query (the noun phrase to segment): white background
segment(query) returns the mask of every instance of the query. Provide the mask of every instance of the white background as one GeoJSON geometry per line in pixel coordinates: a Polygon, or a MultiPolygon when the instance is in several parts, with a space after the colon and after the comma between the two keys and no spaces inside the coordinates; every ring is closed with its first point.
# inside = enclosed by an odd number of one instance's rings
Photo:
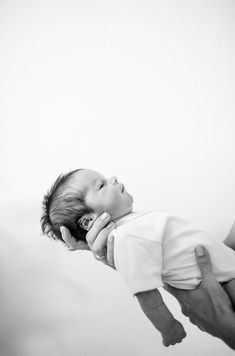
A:
{"type": "Polygon", "coordinates": [[[134,209],[161,209],[170,211],[189,220],[220,238],[224,238],[234,220],[235,182],[234,104],[235,86],[235,2],[227,0],[164,1],[104,0],[60,0],[24,1],[2,0],[0,4],[0,72],[1,168],[1,279],[2,291],[0,295],[1,324],[0,341],[1,356],[53,356],[72,355],[89,356],[216,355],[232,356],[233,352],[220,341],[198,330],[181,315],[178,305],[172,297],[164,294],[170,308],[184,324],[188,335],[181,344],[167,349],[162,346],[160,336],[140,310],[135,299],[130,296],[124,283],[116,272],[95,261],[89,253],[69,252],[61,245],[41,236],[39,224],[42,196],[60,173],[82,167],[95,169],[107,176],[116,175],[135,199],[134,209]]]}

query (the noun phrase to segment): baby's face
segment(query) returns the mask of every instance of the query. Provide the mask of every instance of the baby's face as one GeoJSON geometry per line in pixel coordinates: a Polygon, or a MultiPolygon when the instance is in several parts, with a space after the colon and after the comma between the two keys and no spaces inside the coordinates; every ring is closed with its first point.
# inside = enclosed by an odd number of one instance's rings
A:
{"type": "Polygon", "coordinates": [[[85,169],[75,173],[73,178],[73,182],[72,184],[84,193],[85,201],[86,205],[90,208],[96,213],[97,217],[101,214],[106,211],[110,214],[112,220],[122,216],[129,213],[133,210],[132,203],[133,205],[133,199],[131,195],[126,191],[123,184],[117,181],[116,177],[112,177],[108,179],[96,171],[85,169]]]}

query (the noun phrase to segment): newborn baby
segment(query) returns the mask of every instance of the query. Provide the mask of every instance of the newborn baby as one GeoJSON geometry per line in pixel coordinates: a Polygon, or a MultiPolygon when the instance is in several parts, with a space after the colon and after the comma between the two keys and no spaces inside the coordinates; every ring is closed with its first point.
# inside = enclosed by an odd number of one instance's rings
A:
{"type": "Polygon", "coordinates": [[[214,273],[217,279],[222,285],[226,284],[226,289],[235,307],[235,253],[220,241],[213,238],[208,234],[195,228],[190,224],[182,219],[162,211],[133,211],[133,198],[126,190],[123,184],[119,183],[115,177],[107,179],[97,172],[89,169],[79,169],[64,175],[59,176],[47,195],[44,197],[43,206],[44,211],[41,220],[43,233],[55,239],[63,241],[60,230],[60,226],[66,226],[76,239],[85,240],[87,232],[91,227],[96,219],[104,212],[108,212],[115,223],[115,227],[112,233],[114,237],[114,256],[115,266],[126,282],[131,293],[136,296],[145,314],[162,334],[163,344],[167,346],[181,342],[186,335],[182,324],[175,319],[163,301],[160,293],[157,289],[165,283],[180,289],[195,289],[200,282],[200,273],[195,258],[195,246],[199,244],[204,245],[210,254],[214,273]],[[156,289],[155,298],[148,298],[147,292],[156,289]]]}

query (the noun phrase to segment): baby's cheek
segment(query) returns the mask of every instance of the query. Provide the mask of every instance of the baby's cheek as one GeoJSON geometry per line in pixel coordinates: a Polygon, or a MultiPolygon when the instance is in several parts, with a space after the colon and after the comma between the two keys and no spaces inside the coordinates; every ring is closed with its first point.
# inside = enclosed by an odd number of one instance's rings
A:
{"type": "Polygon", "coordinates": [[[113,204],[110,202],[106,200],[104,200],[99,204],[97,204],[95,208],[95,212],[99,215],[105,212],[109,213],[111,215],[114,211],[113,204]]]}
{"type": "Polygon", "coordinates": [[[118,201],[114,201],[116,202],[110,201],[112,202],[107,202],[107,204],[105,206],[105,211],[106,211],[110,214],[111,218],[114,217],[116,217],[116,215],[119,210],[120,205],[118,201]]]}

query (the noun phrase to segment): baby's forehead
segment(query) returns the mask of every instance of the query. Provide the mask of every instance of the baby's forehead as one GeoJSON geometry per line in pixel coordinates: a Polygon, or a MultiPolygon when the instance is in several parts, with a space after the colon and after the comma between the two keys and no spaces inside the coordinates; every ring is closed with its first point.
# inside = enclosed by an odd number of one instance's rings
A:
{"type": "Polygon", "coordinates": [[[98,179],[104,178],[102,177],[104,176],[100,173],[96,171],[88,169],[82,169],[76,172],[75,172],[71,180],[71,184],[74,186],[81,188],[79,189],[84,189],[89,186],[93,184],[98,179]]]}

